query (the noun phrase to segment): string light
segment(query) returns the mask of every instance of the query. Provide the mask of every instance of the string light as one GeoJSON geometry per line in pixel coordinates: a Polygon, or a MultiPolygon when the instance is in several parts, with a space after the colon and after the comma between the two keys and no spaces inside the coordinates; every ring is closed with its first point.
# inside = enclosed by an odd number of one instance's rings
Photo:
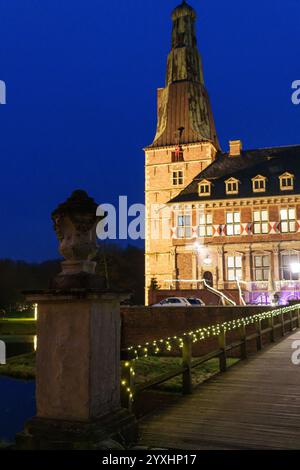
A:
{"type": "MultiPolygon", "coordinates": [[[[173,348],[183,349],[186,338],[190,338],[193,344],[211,338],[218,337],[221,333],[225,333],[259,322],[277,317],[298,309],[300,309],[300,304],[284,307],[279,309],[275,309],[271,311],[232,320],[204,327],[184,333],[180,336],[176,336],[145,343],[145,345],[131,346],[127,348],[129,354],[132,362],[125,361],[124,365],[126,368],[130,368],[130,375],[135,376],[135,370],[132,364],[136,361],[143,358],[147,358],[152,355],[156,356],[161,352],[171,352],[173,348]]],[[[128,387],[126,389],[130,401],[133,402],[133,391],[127,385],[127,381],[123,378],[120,384],[124,387],[128,387]]]]}

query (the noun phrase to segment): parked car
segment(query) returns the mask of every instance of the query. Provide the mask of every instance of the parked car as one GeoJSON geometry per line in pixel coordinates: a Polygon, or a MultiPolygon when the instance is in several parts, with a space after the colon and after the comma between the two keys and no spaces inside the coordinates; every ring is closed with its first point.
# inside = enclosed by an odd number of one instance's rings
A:
{"type": "Polygon", "coordinates": [[[201,299],[197,298],[172,297],[163,300],[156,304],[152,305],[154,307],[194,307],[205,306],[205,304],[201,299]]]}
{"type": "Polygon", "coordinates": [[[192,306],[205,306],[205,304],[201,299],[197,298],[187,298],[187,300],[190,304],[192,306]]]}
{"type": "Polygon", "coordinates": [[[152,305],[152,307],[190,307],[191,305],[186,298],[180,297],[172,297],[164,299],[163,300],[156,304],[152,305]]]}

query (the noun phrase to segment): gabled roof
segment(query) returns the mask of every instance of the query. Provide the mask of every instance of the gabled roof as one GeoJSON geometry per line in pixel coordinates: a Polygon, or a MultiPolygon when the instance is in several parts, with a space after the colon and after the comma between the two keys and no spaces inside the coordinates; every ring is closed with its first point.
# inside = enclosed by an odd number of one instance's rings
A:
{"type": "Polygon", "coordinates": [[[240,182],[239,179],[231,176],[231,177],[226,180],[225,183],[238,183],[240,182]]]}
{"type": "Polygon", "coordinates": [[[259,180],[263,180],[267,179],[266,176],[264,176],[259,174],[252,178],[252,181],[259,180]]]}
{"type": "Polygon", "coordinates": [[[211,181],[210,181],[206,179],[201,179],[198,184],[211,184],[211,181]]]}
{"type": "MultiPolygon", "coordinates": [[[[195,177],[193,181],[177,196],[169,202],[179,202],[198,201],[220,199],[232,199],[252,197],[257,197],[252,188],[252,179],[259,175],[266,177],[268,180],[266,187],[266,191],[262,195],[268,196],[281,195],[279,176],[286,172],[296,175],[300,172],[300,145],[295,146],[277,147],[242,151],[241,155],[236,157],[230,157],[228,153],[218,153],[215,161],[195,177]],[[211,196],[199,197],[198,192],[198,184],[203,178],[214,183],[213,190],[211,196]],[[240,187],[239,194],[235,195],[227,195],[226,192],[225,182],[231,177],[236,178],[241,182],[240,187]]],[[[295,183],[294,190],[283,193],[300,194],[300,178],[296,178],[295,183]]]]}

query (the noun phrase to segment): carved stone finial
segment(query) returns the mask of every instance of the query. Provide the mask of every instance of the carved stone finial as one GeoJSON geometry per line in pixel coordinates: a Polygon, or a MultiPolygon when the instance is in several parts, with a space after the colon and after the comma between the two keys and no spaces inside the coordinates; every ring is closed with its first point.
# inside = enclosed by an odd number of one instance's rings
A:
{"type": "Polygon", "coordinates": [[[95,201],[83,190],[75,190],[65,203],[60,204],[56,210],[52,213],[52,218],[59,243],[59,251],[65,260],[62,264],[62,271],[54,280],[51,287],[57,288],[104,287],[101,279],[95,274],[96,264],[93,260],[97,254],[96,231],[96,225],[99,220],[96,215],[97,205],[95,201]]]}

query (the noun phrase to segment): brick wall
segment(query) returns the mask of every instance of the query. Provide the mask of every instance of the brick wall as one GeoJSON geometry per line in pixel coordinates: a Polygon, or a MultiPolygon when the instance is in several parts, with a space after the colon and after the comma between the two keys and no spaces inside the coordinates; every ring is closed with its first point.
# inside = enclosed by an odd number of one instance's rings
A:
{"type": "MultiPolygon", "coordinates": [[[[121,311],[122,321],[122,347],[123,349],[133,345],[142,345],[153,340],[157,340],[179,335],[186,332],[213,324],[222,323],[234,319],[241,318],[271,310],[271,307],[258,307],[249,306],[245,307],[217,307],[185,308],[163,307],[165,308],[137,307],[122,307],[121,311]]],[[[206,342],[197,343],[194,348],[193,355],[199,356],[218,348],[217,341],[214,339],[206,342]]],[[[228,334],[228,342],[235,341],[238,339],[238,331],[228,334]]],[[[250,326],[246,332],[250,334],[254,332],[254,327],[250,326]]],[[[249,344],[250,348],[253,348],[254,344],[249,344]]],[[[267,327],[266,323],[263,328],[267,327]]]]}

